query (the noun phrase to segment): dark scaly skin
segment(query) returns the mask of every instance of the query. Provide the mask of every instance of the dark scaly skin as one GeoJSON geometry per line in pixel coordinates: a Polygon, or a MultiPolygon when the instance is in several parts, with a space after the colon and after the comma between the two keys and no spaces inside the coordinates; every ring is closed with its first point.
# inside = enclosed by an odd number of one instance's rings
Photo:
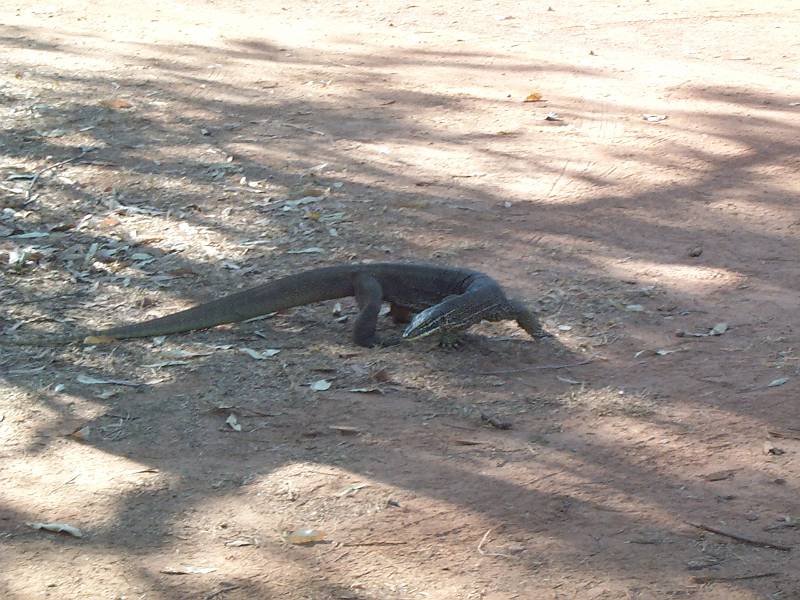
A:
{"type": "Polygon", "coordinates": [[[87,337],[125,339],[159,336],[213,327],[221,324],[239,322],[269,313],[316,302],[354,296],[360,309],[353,329],[353,340],[358,345],[368,347],[382,343],[376,333],[378,314],[383,301],[391,304],[393,318],[398,322],[407,321],[412,312],[430,310],[417,315],[403,334],[408,340],[435,334],[449,336],[483,320],[515,319],[533,338],[543,335],[534,313],[515,301],[508,300],[499,285],[487,275],[466,269],[420,264],[388,263],[367,263],[318,268],[291,275],[175,313],[142,322],[99,330],[90,330],[63,337],[50,336],[22,339],[0,339],[0,344],[25,345],[56,345],[80,341],[87,337]]]}

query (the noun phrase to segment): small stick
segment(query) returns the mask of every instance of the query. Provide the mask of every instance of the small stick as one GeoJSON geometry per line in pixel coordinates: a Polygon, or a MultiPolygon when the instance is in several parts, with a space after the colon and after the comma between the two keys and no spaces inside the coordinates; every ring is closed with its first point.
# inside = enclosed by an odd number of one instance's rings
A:
{"type": "Polygon", "coordinates": [[[717,582],[722,581],[737,581],[771,577],[780,575],[780,572],[766,572],[766,573],[738,576],[716,576],[712,575],[706,576],[695,576],[691,577],[692,583],[700,584],[717,582]]]}
{"type": "Polygon", "coordinates": [[[594,362],[594,358],[576,363],[553,365],[544,365],[524,367],[518,369],[504,370],[500,371],[482,372],[476,373],[479,375],[495,375],[510,374],[520,372],[536,370],[563,369],[581,366],[594,362]]]}
{"type": "Polygon", "coordinates": [[[687,524],[699,529],[727,537],[746,544],[783,551],[791,551],[793,547],[771,543],[766,541],[757,540],[740,535],[703,524],[686,521],[687,524]]]}
{"type": "Polygon", "coordinates": [[[361,542],[345,543],[341,545],[348,547],[375,546],[386,546],[403,545],[409,543],[404,541],[375,541],[371,542],[361,542]]]}
{"type": "Polygon", "coordinates": [[[484,556],[488,556],[509,557],[509,555],[500,553],[488,553],[483,550],[483,546],[491,532],[494,530],[494,527],[488,530],[484,535],[478,545],[477,549],[479,553],[484,556]]]}
{"type": "Polygon", "coordinates": [[[241,586],[235,585],[232,586],[224,587],[215,592],[209,594],[204,597],[204,600],[211,600],[216,597],[224,593],[238,589],[241,586]]]}
{"type": "Polygon", "coordinates": [[[32,179],[26,192],[26,203],[29,202],[34,188],[37,184],[40,177],[46,172],[57,168],[64,165],[78,160],[84,157],[84,156],[95,149],[92,147],[82,147],[79,155],[73,157],[48,166],[36,173],[32,179]]]}

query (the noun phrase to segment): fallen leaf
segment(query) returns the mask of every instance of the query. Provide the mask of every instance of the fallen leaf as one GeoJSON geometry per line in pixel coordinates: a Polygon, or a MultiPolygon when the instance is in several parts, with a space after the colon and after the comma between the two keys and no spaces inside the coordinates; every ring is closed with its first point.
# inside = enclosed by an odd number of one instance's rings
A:
{"type": "Polygon", "coordinates": [[[90,385],[118,385],[135,387],[142,386],[142,383],[127,380],[107,379],[96,378],[85,374],[80,374],[76,377],[76,381],[83,384],[90,385]]]}
{"type": "Polygon", "coordinates": [[[538,102],[542,100],[542,94],[537,91],[532,91],[534,92],[529,93],[523,101],[524,102],[538,102]]]}
{"type": "Polygon", "coordinates": [[[728,329],[728,324],[724,322],[716,324],[710,331],[708,335],[715,336],[724,334],[728,329]]]}
{"type": "Polygon", "coordinates": [[[324,391],[329,390],[332,384],[328,381],[323,379],[313,382],[310,386],[313,391],[324,391]]]}
{"type": "Polygon", "coordinates": [[[329,429],[336,431],[342,435],[357,435],[362,432],[358,428],[349,426],[331,425],[329,429]]]}
{"type": "Polygon", "coordinates": [[[325,253],[324,249],[317,247],[310,247],[305,249],[297,250],[291,250],[287,251],[287,254],[300,254],[321,253],[325,253]]]}
{"type": "Polygon", "coordinates": [[[712,473],[702,476],[703,479],[710,482],[719,481],[725,480],[733,478],[735,474],[735,470],[724,470],[722,471],[712,472],[712,473]]]}
{"type": "Polygon", "coordinates": [[[113,99],[103,100],[99,103],[104,107],[114,109],[128,109],[133,107],[132,103],[126,100],[117,98],[119,99],[113,99]]]}
{"type": "Polygon", "coordinates": [[[178,567],[167,567],[159,571],[165,574],[179,575],[188,574],[207,574],[216,571],[216,568],[208,567],[182,566],[178,567]]]}
{"type": "Polygon", "coordinates": [[[349,486],[340,492],[336,494],[338,498],[350,495],[364,488],[369,487],[370,484],[366,483],[360,483],[354,484],[349,486]]]}
{"type": "Polygon", "coordinates": [[[171,360],[172,361],[167,361],[152,363],[141,365],[144,368],[162,368],[174,366],[178,366],[187,365],[191,363],[189,361],[171,360]]]}
{"type": "Polygon", "coordinates": [[[226,420],[226,424],[230,426],[233,430],[238,432],[242,431],[242,427],[239,423],[237,418],[235,414],[231,413],[226,420]]]}
{"type": "Polygon", "coordinates": [[[85,345],[99,345],[111,343],[116,342],[116,338],[108,336],[87,336],[83,338],[82,343],[85,345]]]}
{"type": "Polygon", "coordinates": [[[262,352],[257,351],[246,347],[242,347],[238,349],[242,353],[246,354],[252,358],[256,360],[265,360],[276,355],[280,352],[280,349],[267,349],[262,352]]]}
{"type": "Polygon", "coordinates": [[[233,540],[225,543],[226,546],[231,547],[258,546],[258,541],[255,539],[240,539],[236,540],[233,540]]]}
{"type": "Polygon", "coordinates": [[[82,538],[83,534],[81,530],[73,526],[62,523],[51,523],[27,522],[26,524],[36,530],[44,530],[57,533],[65,533],[77,538],[82,538]]]}
{"type": "Polygon", "coordinates": [[[292,532],[287,534],[286,539],[290,544],[300,545],[316,543],[324,540],[325,536],[325,532],[310,528],[299,528],[292,532]]]}

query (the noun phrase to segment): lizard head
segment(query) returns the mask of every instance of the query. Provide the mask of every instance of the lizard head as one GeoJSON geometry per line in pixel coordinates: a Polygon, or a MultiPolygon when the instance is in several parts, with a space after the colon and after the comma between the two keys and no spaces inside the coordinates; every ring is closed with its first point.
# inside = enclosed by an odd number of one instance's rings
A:
{"type": "Polygon", "coordinates": [[[511,309],[504,297],[486,293],[476,293],[451,296],[441,302],[426,309],[417,314],[403,332],[403,338],[410,340],[423,338],[435,334],[445,334],[462,331],[484,320],[494,321],[512,318],[511,309]]]}
{"type": "Polygon", "coordinates": [[[402,337],[409,340],[420,339],[436,333],[442,330],[447,318],[446,312],[442,308],[442,304],[437,304],[426,309],[415,315],[403,332],[402,337]]]}

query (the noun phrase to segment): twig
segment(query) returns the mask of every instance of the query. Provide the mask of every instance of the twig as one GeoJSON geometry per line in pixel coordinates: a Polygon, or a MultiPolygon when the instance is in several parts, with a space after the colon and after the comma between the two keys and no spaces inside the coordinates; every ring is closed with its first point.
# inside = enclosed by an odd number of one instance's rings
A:
{"type": "Polygon", "coordinates": [[[292,128],[296,129],[317,135],[322,136],[326,135],[324,132],[308,128],[303,126],[285,122],[283,125],[292,128]]]}
{"type": "Polygon", "coordinates": [[[48,166],[36,173],[32,179],[26,192],[26,203],[29,202],[34,188],[37,184],[41,176],[48,171],[52,170],[69,163],[79,160],[95,149],[92,147],[81,147],[81,151],[79,155],[73,157],[48,166]]]}
{"type": "Polygon", "coordinates": [[[498,553],[488,553],[483,550],[483,545],[486,541],[491,532],[494,530],[494,527],[488,530],[484,535],[478,545],[477,549],[479,553],[483,556],[492,556],[505,557],[509,558],[510,556],[506,554],[498,553]]]}
{"type": "Polygon", "coordinates": [[[771,543],[766,541],[757,540],[743,536],[739,534],[723,530],[700,523],[697,523],[686,521],[687,524],[699,529],[727,537],[746,544],[783,551],[791,551],[793,547],[771,543]]]}
{"type": "Polygon", "coordinates": [[[500,371],[480,372],[476,374],[480,375],[495,375],[510,374],[520,372],[538,370],[544,370],[563,369],[581,366],[594,362],[594,359],[589,359],[576,363],[552,365],[543,365],[524,367],[518,369],[504,370],[500,371]]]}
{"type": "Polygon", "coordinates": [[[205,596],[203,600],[211,600],[216,597],[224,593],[235,590],[235,589],[239,589],[240,586],[236,585],[231,585],[233,586],[229,586],[221,588],[215,592],[213,592],[205,596]]]}
{"type": "Polygon", "coordinates": [[[766,572],[766,573],[738,576],[716,576],[712,575],[704,576],[695,576],[691,577],[692,583],[700,584],[724,581],[738,581],[770,577],[782,574],[778,572],[766,572]]]}
{"type": "Polygon", "coordinates": [[[768,429],[768,434],[774,437],[786,439],[800,440],[800,429],[789,428],[785,430],[768,429]]]}
{"type": "Polygon", "coordinates": [[[404,541],[376,541],[372,542],[361,542],[345,543],[341,545],[348,547],[377,546],[386,546],[403,545],[409,543],[404,541]]]}

